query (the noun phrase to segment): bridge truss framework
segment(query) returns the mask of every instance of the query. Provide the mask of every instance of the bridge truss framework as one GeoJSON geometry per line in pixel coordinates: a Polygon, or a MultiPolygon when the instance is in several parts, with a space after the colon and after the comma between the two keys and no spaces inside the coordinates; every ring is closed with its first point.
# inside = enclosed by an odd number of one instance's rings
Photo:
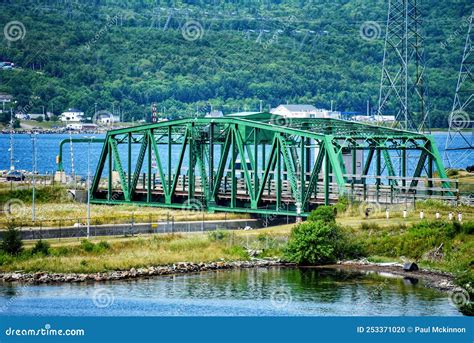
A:
{"type": "Polygon", "coordinates": [[[382,203],[405,203],[409,200],[430,197],[451,198],[456,190],[447,178],[440,154],[432,137],[424,134],[334,119],[289,119],[266,113],[260,113],[248,117],[228,116],[221,118],[182,119],[108,131],[106,136],[91,188],[92,203],[109,204],[132,203],[147,206],[215,211],[238,212],[271,215],[307,216],[317,205],[335,203],[342,195],[359,201],[382,203]],[[413,168],[407,167],[410,157],[416,161],[413,168]]]}

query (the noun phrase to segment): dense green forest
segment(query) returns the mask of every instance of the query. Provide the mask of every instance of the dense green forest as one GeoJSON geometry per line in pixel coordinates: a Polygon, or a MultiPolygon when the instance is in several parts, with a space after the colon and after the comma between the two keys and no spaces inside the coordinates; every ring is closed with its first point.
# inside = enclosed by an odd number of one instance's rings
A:
{"type": "MultiPolygon", "coordinates": [[[[27,107],[29,112],[40,112],[41,107],[58,114],[69,107],[78,107],[91,116],[95,109],[120,111],[126,120],[150,119],[151,103],[157,103],[159,112],[168,117],[203,115],[212,107],[225,113],[247,110],[258,110],[261,100],[265,108],[283,103],[307,103],[329,108],[332,101],[337,110],[365,113],[367,101],[376,108],[378,99],[388,1],[376,0],[231,0],[221,1],[199,0],[163,1],[135,0],[131,1],[105,0],[73,1],[69,0],[19,1],[0,0],[0,29],[13,21],[19,21],[23,26],[22,39],[12,41],[1,35],[0,61],[11,61],[20,68],[0,71],[0,91],[14,95],[18,108],[27,107]],[[376,22],[376,38],[364,40],[359,31],[366,21],[376,22]]],[[[429,108],[433,127],[447,127],[447,114],[451,108],[466,30],[465,22],[472,9],[470,1],[448,1],[426,0],[419,5],[424,19],[422,28],[425,37],[426,81],[429,108]]]]}

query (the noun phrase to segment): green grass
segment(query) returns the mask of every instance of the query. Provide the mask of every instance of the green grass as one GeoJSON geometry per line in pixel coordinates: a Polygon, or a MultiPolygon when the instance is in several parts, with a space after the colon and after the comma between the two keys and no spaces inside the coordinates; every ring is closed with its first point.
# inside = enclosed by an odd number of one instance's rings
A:
{"type": "Polygon", "coordinates": [[[156,235],[124,240],[104,240],[97,242],[84,241],[73,244],[57,244],[50,247],[48,256],[42,254],[32,255],[29,246],[19,257],[12,257],[4,254],[0,255],[0,270],[5,271],[21,270],[27,272],[35,272],[39,271],[69,273],[75,272],[82,273],[102,272],[112,270],[125,270],[156,265],[165,265],[183,261],[208,262],[222,260],[244,260],[248,258],[244,249],[237,245],[229,245],[227,241],[212,241],[205,235],[176,235],[156,235]]]}
{"type": "MultiPolygon", "coordinates": [[[[71,226],[77,223],[85,224],[87,213],[87,205],[73,201],[68,195],[65,187],[60,185],[50,186],[39,186],[36,190],[36,222],[32,223],[32,189],[27,184],[21,187],[17,186],[12,191],[7,187],[0,187],[0,205],[5,206],[9,201],[13,203],[11,216],[0,216],[0,229],[9,221],[13,219],[18,226],[38,226],[47,227],[52,226],[57,227],[71,226]]],[[[97,225],[110,223],[115,224],[135,222],[156,222],[174,218],[175,221],[227,220],[249,218],[248,214],[218,212],[214,213],[148,207],[127,204],[110,206],[92,204],[91,209],[91,225],[97,225]]]]}

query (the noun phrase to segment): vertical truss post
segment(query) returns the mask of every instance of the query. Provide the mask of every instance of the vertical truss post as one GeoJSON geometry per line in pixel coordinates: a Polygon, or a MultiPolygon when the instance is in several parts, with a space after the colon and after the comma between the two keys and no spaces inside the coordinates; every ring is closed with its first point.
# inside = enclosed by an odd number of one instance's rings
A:
{"type": "Polygon", "coordinates": [[[147,135],[143,138],[148,140],[147,162],[147,203],[151,202],[152,182],[152,153],[151,136],[154,134],[152,133],[147,135]]]}
{"type": "Polygon", "coordinates": [[[276,186],[276,210],[279,211],[281,206],[281,195],[282,190],[281,175],[281,146],[279,138],[280,134],[278,132],[277,135],[277,139],[276,158],[276,176],[275,180],[276,186]]]}
{"type": "MultiPolygon", "coordinates": [[[[211,123],[209,129],[209,182],[209,190],[212,190],[214,185],[214,127],[215,123],[211,123]]],[[[211,195],[212,191],[209,191],[209,195],[208,199],[214,203],[214,200],[211,195]]]]}
{"type": "Polygon", "coordinates": [[[363,196],[364,202],[367,198],[367,178],[375,151],[375,145],[372,144],[369,148],[367,159],[363,169],[362,175],[363,189],[363,196]]]}
{"type": "Polygon", "coordinates": [[[401,173],[402,181],[403,191],[406,192],[405,186],[406,187],[407,167],[407,154],[406,145],[407,141],[405,140],[404,139],[402,145],[401,150],[402,148],[401,155],[401,173]]]}
{"type": "Polygon", "coordinates": [[[305,138],[301,136],[300,149],[300,162],[301,160],[300,169],[300,196],[301,202],[300,207],[301,205],[301,211],[305,212],[305,205],[304,201],[305,197],[305,184],[306,180],[305,175],[305,161],[306,163],[305,154],[305,138]]]}
{"type": "Polygon", "coordinates": [[[112,191],[113,185],[112,178],[113,172],[112,174],[113,169],[113,165],[112,150],[110,142],[110,139],[107,139],[107,143],[106,141],[108,152],[108,192],[107,197],[109,201],[112,200],[112,191]]]}
{"type": "Polygon", "coordinates": [[[190,124],[192,125],[189,128],[190,134],[188,140],[188,201],[191,201],[194,197],[194,191],[195,177],[194,170],[195,162],[195,158],[193,149],[195,137],[194,124],[190,124]]]}
{"type": "Polygon", "coordinates": [[[254,180],[254,200],[252,206],[253,208],[257,208],[258,197],[259,183],[259,179],[258,175],[259,171],[258,164],[258,138],[259,130],[258,128],[254,128],[254,157],[253,155],[254,161],[254,169],[253,174],[254,180]]]}
{"type": "MultiPolygon", "coordinates": [[[[171,167],[172,153],[172,126],[168,126],[168,135],[167,154],[168,152],[167,163],[168,183],[168,188],[169,186],[168,193],[169,193],[171,189],[172,185],[172,171],[171,167]]],[[[169,199],[167,199],[166,203],[169,204],[171,203],[171,193],[169,199]]]]}
{"type": "Polygon", "coordinates": [[[377,146],[376,149],[376,201],[378,204],[379,200],[381,180],[381,151],[380,146],[377,146]]]}
{"type": "Polygon", "coordinates": [[[330,165],[329,158],[329,154],[327,149],[324,149],[325,158],[324,159],[325,164],[324,167],[324,203],[325,205],[329,205],[329,173],[330,165]]]}
{"type": "Polygon", "coordinates": [[[351,190],[351,194],[353,198],[354,196],[354,192],[356,180],[356,175],[355,177],[356,172],[357,152],[357,144],[354,140],[353,145],[353,146],[351,150],[352,166],[352,168],[351,172],[353,176],[352,175],[351,190]]]}
{"type": "Polygon", "coordinates": [[[236,206],[237,187],[236,172],[235,168],[236,156],[237,152],[236,151],[236,141],[235,137],[234,132],[233,130],[230,130],[231,144],[231,208],[235,208],[236,206]]]}
{"type": "Polygon", "coordinates": [[[132,149],[132,134],[130,131],[127,136],[128,140],[127,138],[128,146],[127,145],[128,150],[127,169],[127,178],[128,190],[132,189],[131,188],[131,169],[132,149]]]}

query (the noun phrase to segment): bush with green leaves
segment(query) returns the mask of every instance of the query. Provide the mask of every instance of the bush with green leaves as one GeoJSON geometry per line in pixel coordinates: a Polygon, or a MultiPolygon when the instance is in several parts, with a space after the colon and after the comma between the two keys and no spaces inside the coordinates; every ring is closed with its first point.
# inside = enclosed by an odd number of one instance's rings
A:
{"type": "Polygon", "coordinates": [[[87,239],[83,239],[80,246],[85,252],[89,252],[100,253],[110,248],[110,244],[108,242],[104,241],[100,241],[99,243],[95,244],[89,240],[87,239]]]}
{"type": "Polygon", "coordinates": [[[31,253],[34,254],[49,255],[50,251],[50,244],[40,239],[41,240],[38,240],[33,248],[32,247],[31,253]]]}
{"type": "Polygon", "coordinates": [[[285,251],[285,257],[288,261],[300,264],[325,264],[334,262],[338,256],[338,246],[340,246],[342,236],[340,233],[340,229],[334,222],[316,221],[309,221],[301,223],[294,227],[291,233],[288,244],[285,251]]]}
{"type": "Polygon", "coordinates": [[[313,221],[311,222],[320,221],[327,223],[335,223],[336,218],[335,209],[334,207],[330,206],[320,206],[313,210],[308,217],[308,221],[313,221]]]}
{"type": "Polygon", "coordinates": [[[19,230],[15,226],[14,222],[8,222],[6,229],[3,234],[3,239],[0,245],[0,249],[6,253],[10,255],[17,255],[21,253],[23,249],[23,242],[21,238],[21,234],[19,230]]]}

